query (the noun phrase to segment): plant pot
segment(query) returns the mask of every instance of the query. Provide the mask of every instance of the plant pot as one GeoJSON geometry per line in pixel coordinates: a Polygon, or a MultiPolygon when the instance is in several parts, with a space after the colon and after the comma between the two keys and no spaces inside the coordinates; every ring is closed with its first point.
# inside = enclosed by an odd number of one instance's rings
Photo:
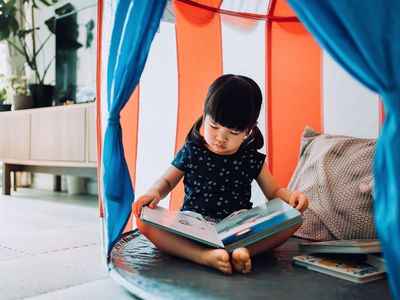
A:
{"type": "Polygon", "coordinates": [[[11,109],[11,104],[0,104],[0,111],[10,111],[11,109]]]}
{"type": "Polygon", "coordinates": [[[14,95],[13,98],[13,109],[16,110],[28,109],[33,107],[33,103],[32,96],[24,95],[14,95]]]}
{"type": "Polygon", "coordinates": [[[54,86],[50,85],[36,84],[29,84],[28,87],[31,93],[33,101],[33,107],[45,107],[52,106],[54,95],[54,86]]]}
{"type": "Polygon", "coordinates": [[[69,176],[66,176],[67,182],[67,188],[68,194],[72,195],[85,194],[86,192],[86,179],[85,177],[71,176],[67,175],[69,176]]]}

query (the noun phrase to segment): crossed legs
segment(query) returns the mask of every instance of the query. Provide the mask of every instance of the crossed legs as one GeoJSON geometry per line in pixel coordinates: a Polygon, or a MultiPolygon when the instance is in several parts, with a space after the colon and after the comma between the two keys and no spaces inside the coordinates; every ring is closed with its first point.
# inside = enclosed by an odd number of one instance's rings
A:
{"type": "Polygon", "coordinates": [[[287,241],[292,234],[301,226],[299,225],[293,226],[274,235],[259,241],[247,247],[235,249],[231,255],[232,265],[228,252],[223,249],[218,249],[208,248],[201,245],[188,239],[164,230],[144,223],[137,219],[137,224],[139,231],[143,234],[160,250],[172,255],[195,262],[196,263],[216,269],[225,274],[232,274],[232,266],[238,272],[245,274],[251,272],[251,257],[255,255],[275,248],[287,241]]]}

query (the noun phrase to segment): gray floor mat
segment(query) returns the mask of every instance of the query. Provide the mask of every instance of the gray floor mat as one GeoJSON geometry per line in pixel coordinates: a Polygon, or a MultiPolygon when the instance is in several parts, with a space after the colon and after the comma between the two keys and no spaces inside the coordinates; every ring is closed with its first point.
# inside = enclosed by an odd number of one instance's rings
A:
{"type": "Polygon", "coordinates": [[[252,262],[253,268],[251,274],[245,275],[237,273],[227,277],[215,270],[192,263],[163,253],[156,249],[153,244],[136,231],[132,231],[123,235],[112,251],[110,265],[112,269],[110,273],[116,280],[136,296],[147,299],[294,299],[391,299],[390,293],[387,283],[387,278],[364,284],[358,284],[301,268],[292,264],[292,257],[298,254],[298,243],[304,240],[292,238],[281,247],[271,252],[253,257],[252,262]]]}

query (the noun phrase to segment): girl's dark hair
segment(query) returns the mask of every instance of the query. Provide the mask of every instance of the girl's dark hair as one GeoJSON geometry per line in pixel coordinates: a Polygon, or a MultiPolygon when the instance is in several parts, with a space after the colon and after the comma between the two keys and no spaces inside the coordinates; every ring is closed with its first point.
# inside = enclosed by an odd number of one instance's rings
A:
{"type": "Polygon", "coordinates": [[[252,147],[259,150],[264,144],[263,136],[257,126],[257,121],[260,112],[262,101],[262,94],[260,89],[254,80],[244,76],[238,75],[227,74],[216,79],[211,85],[208,91],[203,109],[203,114],[195,123],[187,135],[186,140],[204,145],[206,140],[200,135],[200,130],[203,120],[203,116],[210,116],[216,122],[222,126],[240,131],[248,130],[250,133],[242,145],[242,147],[252,147]]]}

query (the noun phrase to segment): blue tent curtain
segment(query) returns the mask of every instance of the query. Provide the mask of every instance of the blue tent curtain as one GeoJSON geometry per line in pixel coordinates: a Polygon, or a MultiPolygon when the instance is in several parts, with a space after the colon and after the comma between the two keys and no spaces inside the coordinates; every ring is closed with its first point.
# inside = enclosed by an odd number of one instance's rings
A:
{"type": "Polygon", "coordinates": [[[134,194],[127,165],[124,154],[120,121],[120,112],[130,97],[138,83],[146,61],[151,43],[158,28],[166,2],[166,0],[119,0],[117,5],[111,39],[107,70],[107,104],[109,116],[106,129],[103,146],[102,169],[102,200],[105,223],[105,245],[108,255],[113,246],[120,236],[127,222],[131,212],[131,205],[134,199],[134,194]]]}
{"type": "Polygon", "coordinates": [[[343,67],[353,76],[367,87],[381,95],[385,110],[385,119],[376,148],[373,171],[374,179],[374,207],[375,221],[384,256],[386,260],[390,286],[395,299],[400,299],[400,274],[398,270],[400,265],[400,119],[400,0],[326,0],[322,1],[308,0],[287,0],[300,19],[326,51],[343,67]]]}

